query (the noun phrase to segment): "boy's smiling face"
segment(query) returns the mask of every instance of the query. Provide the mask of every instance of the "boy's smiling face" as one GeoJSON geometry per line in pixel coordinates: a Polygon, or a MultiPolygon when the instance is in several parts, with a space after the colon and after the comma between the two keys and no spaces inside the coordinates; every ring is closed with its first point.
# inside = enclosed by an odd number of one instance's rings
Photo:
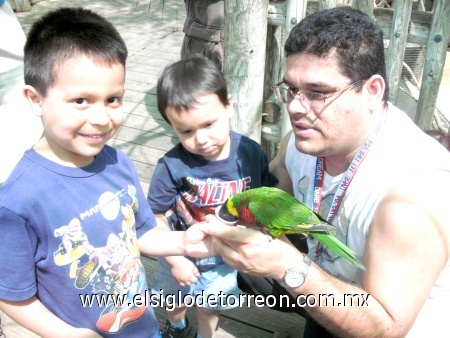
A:
{"type": "Polygon", "coordinates": [[[41,97],[33,87],[26,86],[24,92],[31,103],[36,114],[41,116],[45,134],[33,148],[39,153],[45,157],[57,163],[68,166],[82,167],[90,164],[106,143],[118,130],[123,120],[122,102],[124,91],[125,70],[122,64],[116,63],[109,65],[100,62],[96,63],[85,56],[64,61],[56,70],[58,76],[53,86],[48,89],[46,97],[41,97]]]}

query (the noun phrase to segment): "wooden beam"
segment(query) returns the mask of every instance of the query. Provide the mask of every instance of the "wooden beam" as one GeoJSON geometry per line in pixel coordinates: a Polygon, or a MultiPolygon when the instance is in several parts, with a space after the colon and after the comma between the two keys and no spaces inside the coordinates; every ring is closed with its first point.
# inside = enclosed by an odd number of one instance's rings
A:
{"type": "Polygon", "coordinates": [[[307,0],[287,0],[286,3],[286,24],[285,22],[286,31],[289,33],[293,27],[299,23],[306,15],[307,0]]]}
{"type": "Polygon", "coordinates": [[[371,17],[373,17],[374,9],[374,1],[372,0],[353,0],[353,5],[351,6],[355,9],[359,10],[364,13],[371,17]]]}
{"type": "Polygon", "coordinates": [[[420,92],[415,119],[415,123],[423,130],[432,129],[432,122],[440,83],[442,79],[443,69],[445,62],[447,50],[447,42],[450,37],[450,1],[446,0],[436,0],[436,6],[434,10],[432,22],[426,51],[426,55],[420,92]]]}
{"type": "Polygon", "coordinates": [[[18,12],[23,12],[30,11],[31,9],[31,5],[32,5],[30,0],[8,0],[9,5],[10,3],[11,8],[18,12]]]}
{"type": "Polygon", "coordinates": [[[393,22],[389,42],[389,47],[386,62],[386,71],[388,75],[389,95],[389,100],[395,104],[397,103],[398,91],[400,83],[407,38],[407,30],[411,13],[413,0],[406,0],[402,1],[394,1],[394,11],[393,22]]]}
{"type": "MultiPolygon", "coordinates": [[[[286,18],[286,28],[284,32],[282,50],[284,53],[284,45],[293,27],[299,23],[307,14],[306,10],[307,8],[307,0],[287,0],[287,4],[286,9],[288,13],[292,13],[291,16],[286,18]]],[[[290,131],[292,127],[288,113],[285,104],[281,105],[280,126],[280,137],[278,143],[282,137],[290,131]]],[[[286,65],[286,58],[283,58],[282,61],[281,76],[280,81],[284,76],[286,65]]]]}
{"type": "Polygon", "coordinates": [[[261,127],[264,85],[264,75],[267,29],[267,12],[269,0],[226,0],[225,4],[224,45],[224,73],[228,83],[229,91],[233,99],[234,116],[231,121],[231,129],[251,138],[260,143],[261,139],[261,127]]]}
{"type": "Polygon", "coordinates": [[[335,0],[319,0],[319,11],[328,9],[335,8],[337,4],[337,1],[335,0]]]}
{"type": "MultiPolygon", "coordinates": [[[[432,13],[420,11],[411,11],[411,17],[408,29],[407,42],[410,43],[426,46],[430,32],[432,13]]],[[[389,37],[391,33],[391,29],[393,20],[394,10],[386,8],[374,8],[373,14],[374,19],[384,32],[385,37],[389,37]]],[[[281,26],[285,25],[286,9],[286,2],[277,2],[271,1],[270,4],[268,14],[268,23],[272,25],[281,26]]],[[[308,1],[306,11],[306,16],[314,12],[318,11],[320,5],[316,2],[312,2],[308,1]]],[[[447,38],[447,44],[450,48],[450,38],[447,38]]]]}

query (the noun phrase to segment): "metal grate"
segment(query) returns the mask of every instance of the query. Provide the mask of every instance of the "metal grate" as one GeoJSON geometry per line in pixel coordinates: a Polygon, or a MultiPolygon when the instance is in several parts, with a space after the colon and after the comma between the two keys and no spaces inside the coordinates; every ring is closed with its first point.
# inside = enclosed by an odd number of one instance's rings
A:
{"type": "MultiPolygon", "coordinates": [[[[417,108],[417,104],[419,96],[426,53],[426,47],[412,44],[408,44],[405,50],[404,60],[401,77],[396,106],[405,111],[410,118],[414,120],[417,108]]],[[[449,129],[449,120],[437,106],[435,109],[435,117],[433,123],[433,129],[445,130],[445,131],[449,129]]],[[[385,49],[385,55],[387,55],[387,49],[385,49]]]]}

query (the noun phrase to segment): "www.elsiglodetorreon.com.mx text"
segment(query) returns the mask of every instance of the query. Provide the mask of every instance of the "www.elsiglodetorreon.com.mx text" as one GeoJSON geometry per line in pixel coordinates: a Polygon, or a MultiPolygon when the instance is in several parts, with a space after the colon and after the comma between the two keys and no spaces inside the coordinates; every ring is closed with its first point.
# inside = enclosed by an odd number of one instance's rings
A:
{"type": "Polygon", "coordinates": [[[355,306],[359,307],[368,306],[370,294],[344,294],[338,297],[333,294],[320,294],[298,295],[293,303],[292,299],[286,295],[280,295],[277,297],[273,295],[264,296],[260,295],[243,294],[237,295],[226,295],[221,292],[217,295],[210,294],[205,296],[203,291],[200,295],[182,295],[180,291],[176,294],[169,294],[163,295],[163,289],[160,294],[152,294],[145,290],[144,294],[137,294],[132,297],[126,294],[80,294],[80,300],[83,307],[105,307],[111,305],[118,307],[127,306],[140,306],[163,307],[169,311],[181,306],[192,307],[203,307],[207,305],[209,308],[220,307],[218,308],[235,307],[248,307],[252,306],[261,307],[282,307],[286,308],[293,307],[312,307],[355,306]]]}

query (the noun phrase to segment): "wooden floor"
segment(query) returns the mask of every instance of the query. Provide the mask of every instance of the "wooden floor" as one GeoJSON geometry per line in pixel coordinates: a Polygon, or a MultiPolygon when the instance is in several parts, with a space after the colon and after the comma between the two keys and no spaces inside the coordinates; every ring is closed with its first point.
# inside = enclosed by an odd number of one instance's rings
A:
{"type": "MultiPolygon", "coordinates": [[[[114,24],[124,39],[129,50],[129,56],[127,64],[126,91],[124,102],[125,120],[120,130],[110,144],[123,150],[132,158],[146,194],[154,167],[160,157],[177,143],[177,139],[168,125],[159,115],[156,106],[155,88],[158,76],[166,65],[178,60],[180,48],[183,36],[182,27],[185,16],[184,2],[180,0],[148,0],[144,1],[124,0],[42,0],[34,5],[30,12],[16,14],[26,33],[32,22],[43,14],[56,8],[80,6],[91,9],[104,16],[114,24]]],[[[305,319],[294,314],[288,314],[265,308],[251,306],[221,312],[219,327],[216,338],[236,337],[248,337],[263,338],[267,337],[290,338],[302,337],[305,319]]],[[[7,338],[19,338],[38,337],[12,321],[5,314],[1,313],[1,326],[7,338]]],[[[150,283],[156,267],[154,259],[144,258],[148,282],[150,283]]],[[[196,327],[195,309],[191,307],[187,313],[193,328],[191,337],[195,337],[196,327]]],[[[162,328],[167,317],[163,309],[154,309],[162,328]]]]}

